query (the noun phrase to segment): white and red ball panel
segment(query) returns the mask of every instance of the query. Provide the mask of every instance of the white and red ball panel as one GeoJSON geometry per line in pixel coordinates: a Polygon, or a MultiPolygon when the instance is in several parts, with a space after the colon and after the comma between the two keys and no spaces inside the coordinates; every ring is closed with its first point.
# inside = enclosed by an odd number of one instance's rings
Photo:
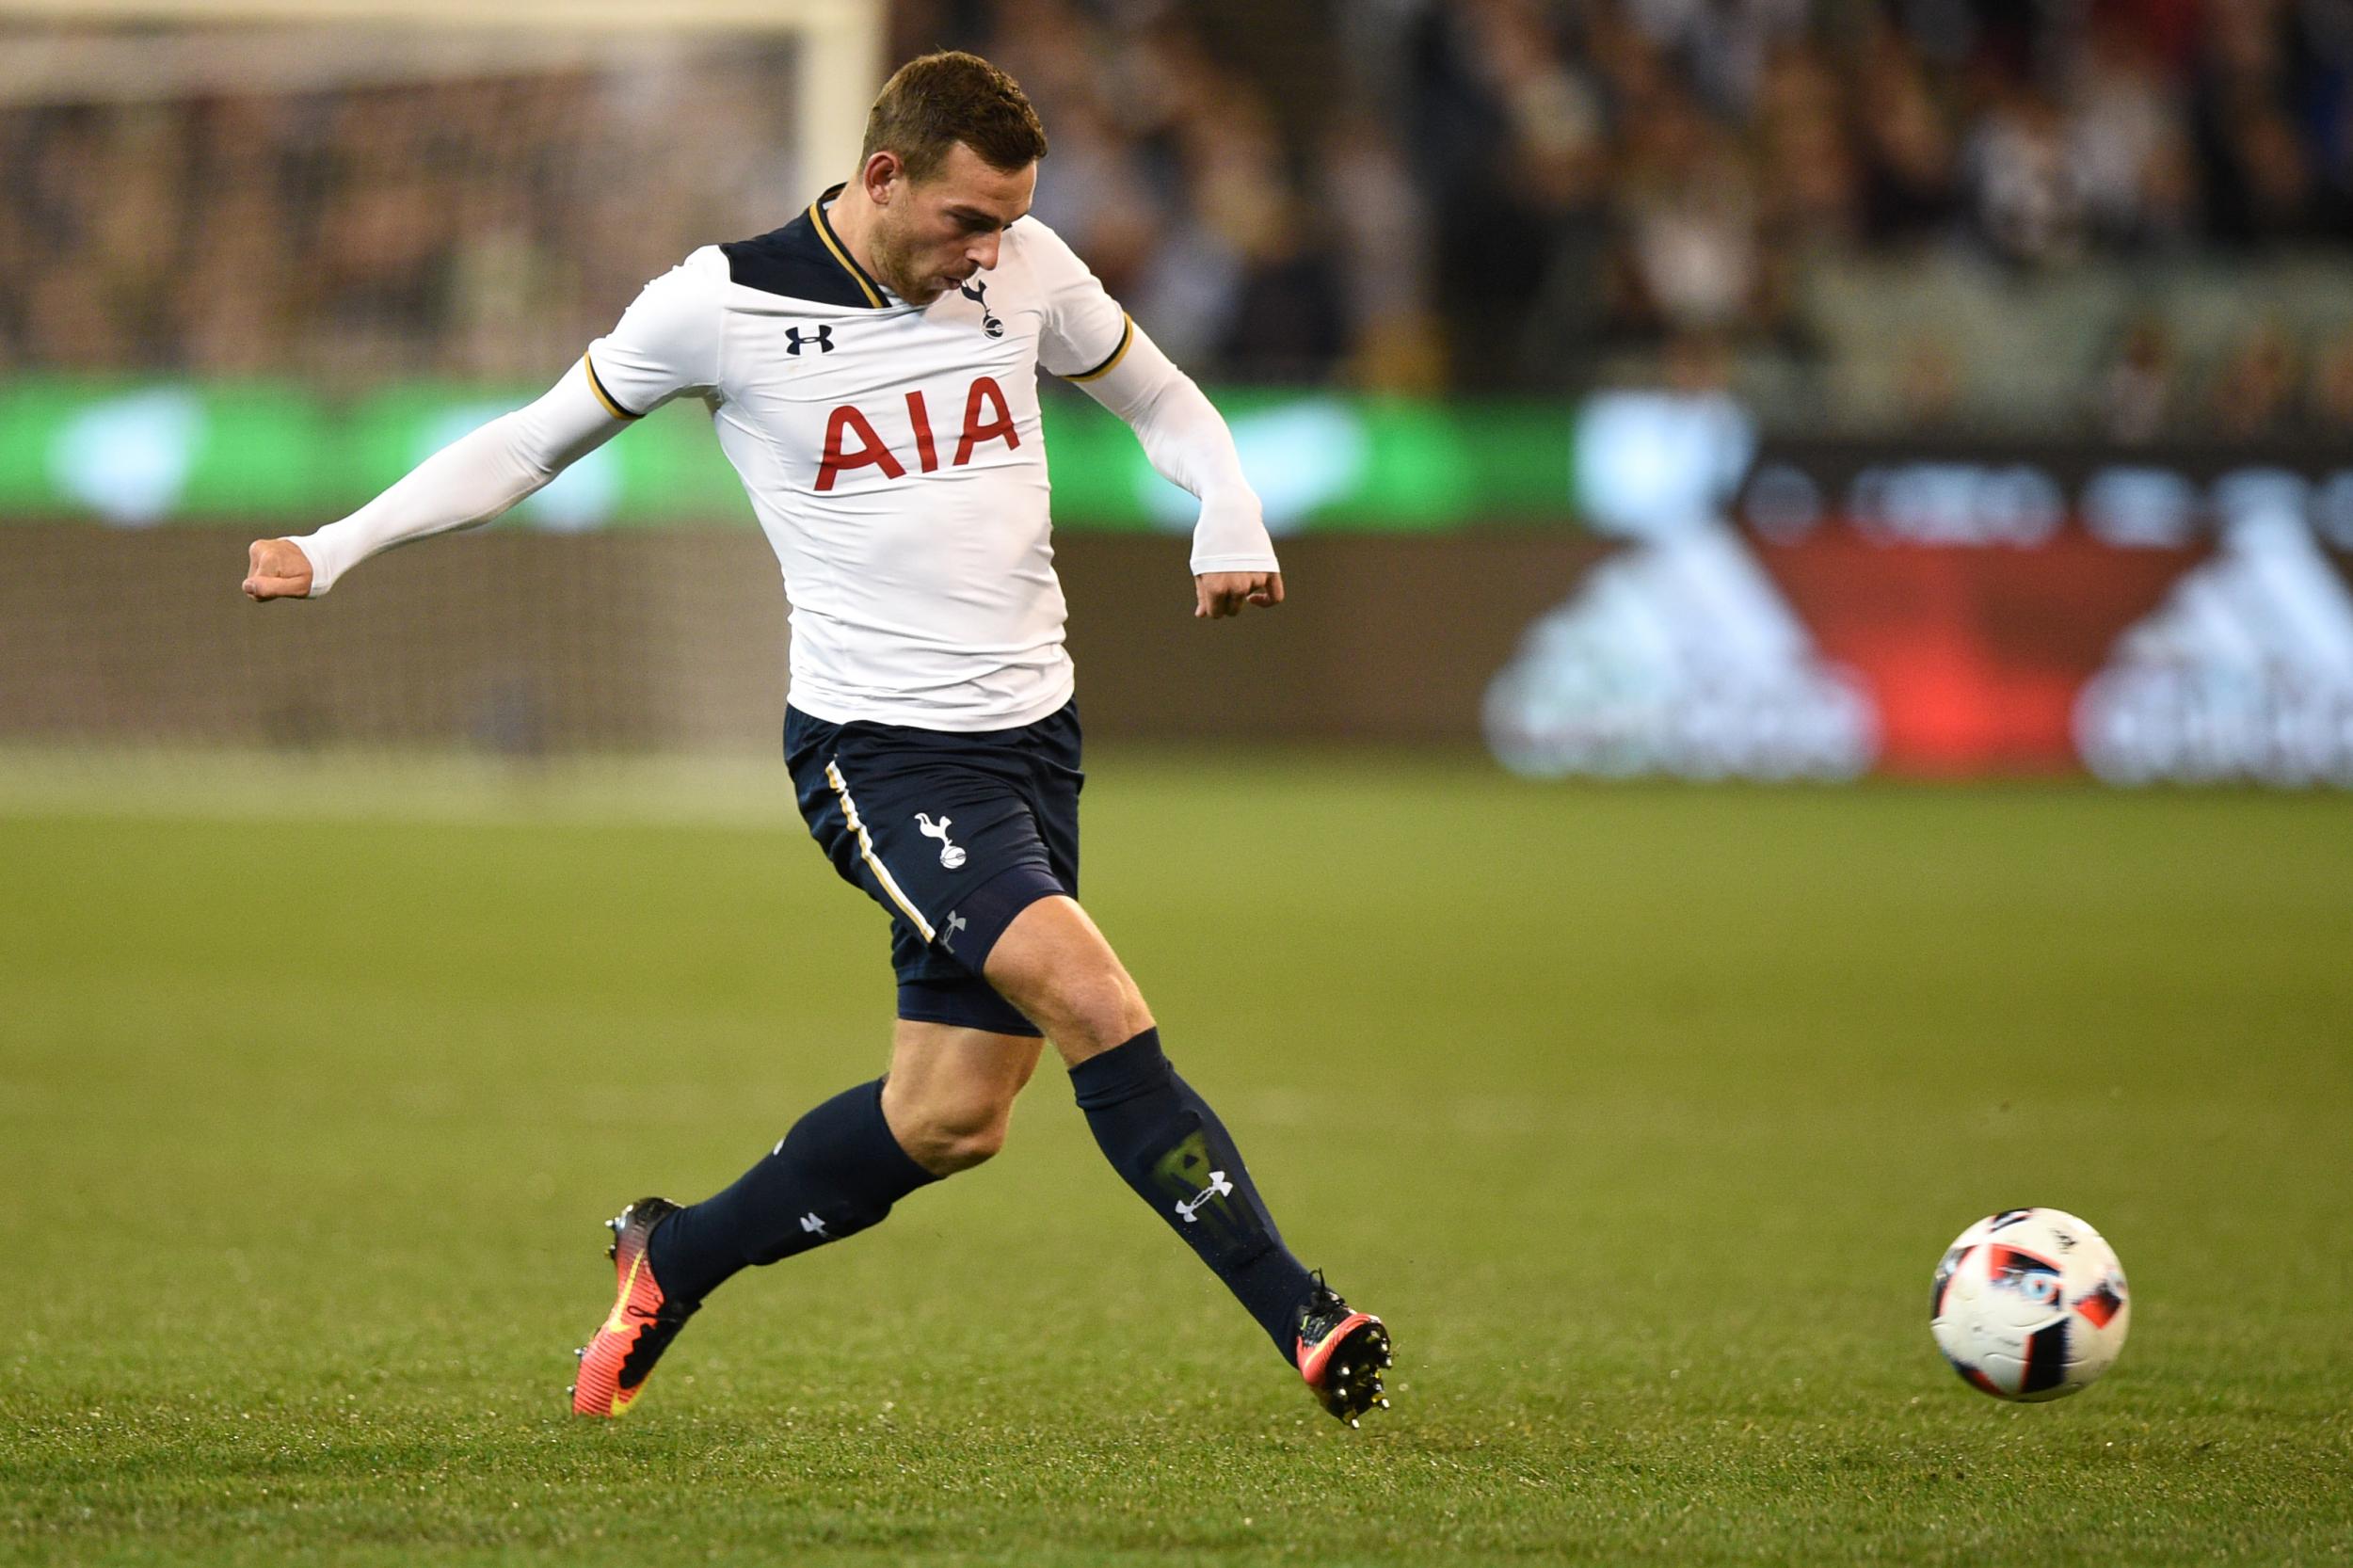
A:
{"type": "Polygon", "coordinates": [[[2114,1252],[2094,1228],[2071,1214],[2047,1208],[2005,1210],[1974,1224],[1948,1248],[1934,1275],[1930,1326],[1939,1347],[1964,1380],[1995,1398],[2042,1401],[2076,1392],[2100,1377],[2117,1358],[2129,1328],[2129,1293],[2114,1252]]]}

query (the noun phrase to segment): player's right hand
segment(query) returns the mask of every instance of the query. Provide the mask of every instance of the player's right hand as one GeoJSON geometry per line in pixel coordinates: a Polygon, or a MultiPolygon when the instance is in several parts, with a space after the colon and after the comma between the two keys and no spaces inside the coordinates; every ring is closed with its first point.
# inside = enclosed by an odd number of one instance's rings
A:
{"type": "Polygon", "coordinates": [[[241,586],[248,597],[259,602],[282,598],[308,598],[312,581],[312,566],[300,548],[286,538],[255,540],[249,548],[248,571],[241,586]]]}

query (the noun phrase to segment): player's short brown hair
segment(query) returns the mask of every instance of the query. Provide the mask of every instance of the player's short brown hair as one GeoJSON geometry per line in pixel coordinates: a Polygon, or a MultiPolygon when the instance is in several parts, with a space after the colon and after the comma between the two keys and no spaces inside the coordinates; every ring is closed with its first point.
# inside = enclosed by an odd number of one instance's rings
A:
{"type": "Polygon", "coordinates": [[[888,80],[869,114],[860,165],[881,150],[898,154],[911,181],[926,178],[939,168],[955,143],[962,142],[994,169],[1016,171],[1046,155],[1048,139],[1036,113],[1014,78],[984,58],[959,50],[924,55],[902,66],[888,80]]]}

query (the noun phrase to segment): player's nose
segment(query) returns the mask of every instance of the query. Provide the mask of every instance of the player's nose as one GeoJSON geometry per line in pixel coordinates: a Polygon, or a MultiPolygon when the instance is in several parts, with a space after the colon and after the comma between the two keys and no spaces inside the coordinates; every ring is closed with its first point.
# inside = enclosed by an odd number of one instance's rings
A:
{"type": "Polygon", "coordinates": [[[1000,235],[994,231],[984,235],[976,236],[974,242],[968,247],[967,257],[978,268],[984,270],[994,269],[999,258],[1000,235]]]}

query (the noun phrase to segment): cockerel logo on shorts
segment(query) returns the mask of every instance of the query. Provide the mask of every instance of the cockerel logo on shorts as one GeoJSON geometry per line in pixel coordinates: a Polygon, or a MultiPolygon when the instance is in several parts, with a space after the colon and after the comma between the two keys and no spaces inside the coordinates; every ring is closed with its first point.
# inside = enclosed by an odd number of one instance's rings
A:
{"type": "Polygon", "coordinates": [[[967,860],[967,851],[950,840],[948,831],[952,820],[944,816],[936,823],[923,811],[916,814],[920,829],[924,836],[939,840],[941,843],[940,861],[945,869],[953,870],[961,868],[967,860]]]}

